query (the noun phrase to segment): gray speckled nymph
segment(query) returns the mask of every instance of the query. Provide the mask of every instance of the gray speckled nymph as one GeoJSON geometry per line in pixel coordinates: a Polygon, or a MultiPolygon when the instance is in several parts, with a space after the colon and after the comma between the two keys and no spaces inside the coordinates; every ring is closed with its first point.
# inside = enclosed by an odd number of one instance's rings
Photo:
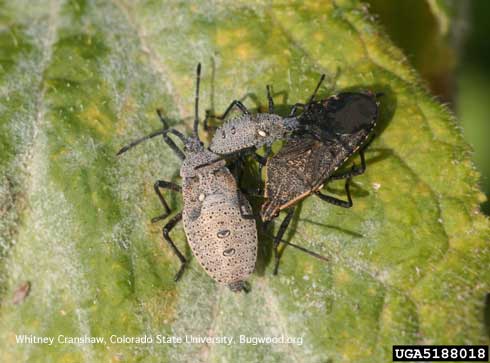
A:
{"type": "Polygon", "coordinates": [[[213,279],[220,283],[229,285],[247,279],[254,270],[257,256],[257,232],[254,218],[248,219],[243,215],[252,215],[252,209],[249,203],[241,193],[231,172],[227,169],[223,159],[194,170],[196,166],[207,164],[211,160],[216,160],[218,156],[204,149],[203,152],[188,154],[186,159],[181,169],[181,174],[184,178],[182,189],[184,201],[183,218],[184,228],[191,250],[199,263],[213,279]]]}
{"type": "Polygon", "coordinates": [[[218,128],[210,144],[210,150],[218,154],[224,155],[234,153],[246,149],[255,148],[257,149],[265,145],[270,145],[275,141],[284,138],[297,128],[297,121],[295,117],[285,118],[275,114],[263,113],[258,114],[244,114],[231,119],[218,128]]]}
{"type": "Polygon", "coordinates": [[[236,180],[227,167],[222,157],[206,149],[198,136],[199,112],[198,113],[201,64],[197,65],[196,76],[195,113],[193,132],[189,138],[176,129],[170,128],[161,111],[156,111],[164,127],[130,143],[119,150],[118,156],[144,141],[162,135],[164,140],[181,161],[180,175],[183,180],[182,185],[162,180],[155,181],[154,188],[166,212],[152,219],[152,223],[167,218],[172,211],[159,189],[168,189],[182,192],[184,203],[183,210],[172,217],[163,228],[163,236],[182,265],[173,279],[179,280],[188,261],[172,240],[169,233],[178,222],[182,221],[187,239],[191,249],[198,262],[216,282],[227,285],[234,292],[247,291],[246,280],[254,270],[257,257],[257,249],[258,243],[256,226],[251,206],[239,189],[236,180]],[[176,145],[175,138],[184,144],[184,151],[176,145]]]}

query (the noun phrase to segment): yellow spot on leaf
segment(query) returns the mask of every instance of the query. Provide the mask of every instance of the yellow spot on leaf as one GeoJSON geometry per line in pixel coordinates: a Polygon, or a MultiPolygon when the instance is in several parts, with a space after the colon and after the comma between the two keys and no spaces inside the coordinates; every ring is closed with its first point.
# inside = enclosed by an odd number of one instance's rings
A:
{"type": "Polygon", "coordinates": [[[326,38],[324,33],[320,32],[315,32],[313,35],[313,39],[318,42],[323,42],[326,38]]]}
{"type": "Polygon", "coordinates": [[[227,46],[228,44],[233,43],[239,44],[245,41],[248,35],[248,30],[245,28],[241,28],[232,30],[228,29],[220,29],[217,31],[216,40],[217,45],[221,47],[227,46]]]}
{"type": "Polygon", "coordinates": [[[241,60],[247,60],[252,58],[253,50],[253,48],[251,44],[249,43],[243,43],[236,47],[235,51],[237,55],[237,57],[241,60]]]}
{"type": "Polygon", "coordinates": [[[231,38],[229,33],[228,32],[218,31],[216,37],[216,42],[219,47],[221,47],[225,46],[230,42],[231,38]]]}
{"type": "Polygon", "coordinates": [[[347,283],[351,281],[351,277],[349,273],[343,269],[341,269],[336,275],[336,284],[341,285],[347,283]]]}
{"type": "Polygon", "coordinates": [[[107,115],[102,113],[99,108],[95,105],[90,105],[84,112],[80,114],[80,119],[82,123],[95,130],[95,131],[103,136],[109,137],[112,132],[112,121],[107,115]]]}

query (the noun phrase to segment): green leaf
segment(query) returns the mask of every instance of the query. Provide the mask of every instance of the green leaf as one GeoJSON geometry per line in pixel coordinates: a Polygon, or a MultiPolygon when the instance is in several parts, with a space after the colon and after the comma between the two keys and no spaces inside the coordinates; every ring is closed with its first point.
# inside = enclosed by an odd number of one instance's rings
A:
{"type": "MultiPolygon", "coordinates": [[[[237,1],[227,4],[211,2],[52,1],[48,3],[10,2],[1,3],[0,54],[0,146],[0,238],[1,254],[0,358],[1,362],[159,361],[266,362],[390,362],[392,344],[488,344],[489,325],[485,326],[485,297],[490,291],[489,222],[477,209],[483,197],[477,186],[478,174],[470,162],[470,152],[452,115],[421,88],[419,77],[407,64],[405,57],[380,31],[364,5],[354,1],[278,3],[237,1]],[[284,113],[292,103],[307,100],[322,72],[330,81],[322,96],[345,89],[370,89],[383,92],[379,134],[367,153],[368,171],[353,182],[354,207],[346,210],[322,203],[317,197],[304,201],[287,239],[331,258],[328,264],[288,247],[284,252],[278,277],[271,276],[271,241],[261,239],[259,260],[249,294],[235,294],[215,284],[193,259],[179,284],[172,281],[179,264],[161,237],[161,226],[148,222],[162,210],[151,186],[157,178],[179,182],[179,161],[164,143],[155,139],[118,158],[114,153],[129,141],[160,127],[154,111],[159,106],[177,129],[189,133],[193,110],[194,70],[198,60],[203,63],[201,109],[213,108],[219,113],[233,100],[252,92],[265,104],[265,84],[273,84],[276,92],[287,92],[287,99],[275,97],[284,113]],[[235,344],[110,344],[110,335],[135,337],[145,335],[235,336],[235,344]],[[238,344],[239,335],[302,337],[302,344],[238,344]],[[63,344],[56,342],[59,337],[102,336],[107,344],[63,344]],[[18,334],[55,337],[55,344],[16,344],[18,334]]],[[[171,232],[179,247],[190,257],[181,227],[171,232]]],[[[181,208],[181,196],[171,196],[173,210],[181,208]]],[[[341,182],[329,186],[343,198],[341,182]]]]}

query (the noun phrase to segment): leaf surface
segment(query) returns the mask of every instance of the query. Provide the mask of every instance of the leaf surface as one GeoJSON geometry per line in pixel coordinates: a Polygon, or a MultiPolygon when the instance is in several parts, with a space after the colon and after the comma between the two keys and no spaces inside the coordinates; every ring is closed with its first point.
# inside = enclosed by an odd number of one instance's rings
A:
{"type": "MultiPolygon", "coordinates": [[[[392,344],[489,344],[488,310],[484,300],[490,291],[489,221],[477,210],[483,197],[477,186],[478,174],[470,161],[470,152],[452,115],[425,91],[416,73],[407,64],[405,57],[381,32],[364,5],[354,1],[284,3],[260,1],[211,2],[57,1],[35,3],[18,1],[2,3],[0,38],[0,148],[0,233],[1,259],[0,354],[2,362],[100,361],[183,362],[390,362],[392,344]],[[203,65],[201,107],[222,112],[231,101],[252,92],[265,106],[265,84],[273,84],[279,109],[285,114],[292,104],[307,100],[322,72],[329,80],[321,96],[348,89],[383,92],[378,136],[367,153],[368,172],[353,181],[354,208],[343,210],[311,197],[301,205],[286,239],[330,257],[328,264],[288,247],[284,252],[278,277],[272,277],[271,241],[261,240],[257,271],[250,280],[252,291],[248,294],[235,294],[213,282],[193,259],[179,284],[172,281],[179,263],[161,237],[161,226],[149,222],[162,209],[151,187],[157,179],[179,182],[179,161],[161,140],[152,140],[117,158],[114,154],[122,145],[161,126],[154,111],[160,106],[175,128],[189,134],[193,115],[194,69],[199,60],[203,65]],[[146,336],[234,336],[234,344],[111,344],[110,336],[146,336]],[[276,336],[302,337],[302,344],[240,344],[240,335],[251,337],[276,336]],[[106,344],[60,344],[57,336],[104,336],[106,344]],[[55,337],[55,344],[16,344],[16,334],[55,337]],[[29,281],[30,290],[21,303],[14,304],[12,296],[29,281]]],[[[171,233],[178,246],[190,257],[181,226],[171,233]]],[[[327,186],[334,194],[344,198],[342,181],[327,186]]],[[[173,210],[181,209],[181,196],[170,196],[173,210]]],[[[257,108],[248,98],[245,104],[257,108]]]]}

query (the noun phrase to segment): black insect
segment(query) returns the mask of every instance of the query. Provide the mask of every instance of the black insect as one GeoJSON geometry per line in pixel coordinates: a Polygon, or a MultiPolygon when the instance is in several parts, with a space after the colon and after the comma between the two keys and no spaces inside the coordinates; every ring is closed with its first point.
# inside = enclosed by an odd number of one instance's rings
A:
{"type": "Polygon", "coordinates": [[[297,203],[312,194],[327,202],[347,209],[352,206],[349,184],[352,177],[364,173],[366,169],[364,151],[373,137],[378,115],[378,101],[373,93],[357,93],[345,92],[320,101],[311,101],[305,105],[299,105],[305,109],[297,120],[304,126],[303,130],[294,132],[279,152],[267,160],[264,196],[266,200],[261,207],[261,219],[266,222],[278,216],[279,211],[289,209],[274,240],[275,263],[274,274],[277,273],[280,256],[277,248],[291,220],[297,203]],[[347,201],[323,194],[320,191],[330,180],[346,179],[345,188],[347,201]],[[353,165],[351,170],[338,174],[334,173],[358,150],[361,161],[360,167],[353,165]]]}
{"type": "Polygon", "coordinates": [[[204,269],[217,282],[228,285],[232,291],[246,290],[245,280],[254,270],[257,254],[257,231],[250,204],[239,190],[235,179],[228,169],[224,160],[204,147],[198,136],[198,109],[200,74],[200,63],[197,70],[194,129],[191,137],[186,137],[174,129],[169,129],[166,120],[162,117],[161,112],[157,111],[164,128],[131,143],[120,150],[118,155],[146,140],[161,135],[170,147],[183,162],[180,171],[183,182],[182,187],[170,182],[158,180],[153,187],[165,210],[164,214],[153,219],[152,223],[165,218],[172,212],[159,189],[168,189],[183,193],[184,205],[183,210],[175,215],[163,228],[163,236],[180,261],[181,266],[175,277],[176,282],[181,276],[187,261],[169,236],[169,232],[179,221],[183,220],[185,233],[193,254],[204,269]],[[168,134],[172,134],[180,139],[184,145],[184,151],[180,150],[168,134]]]}

